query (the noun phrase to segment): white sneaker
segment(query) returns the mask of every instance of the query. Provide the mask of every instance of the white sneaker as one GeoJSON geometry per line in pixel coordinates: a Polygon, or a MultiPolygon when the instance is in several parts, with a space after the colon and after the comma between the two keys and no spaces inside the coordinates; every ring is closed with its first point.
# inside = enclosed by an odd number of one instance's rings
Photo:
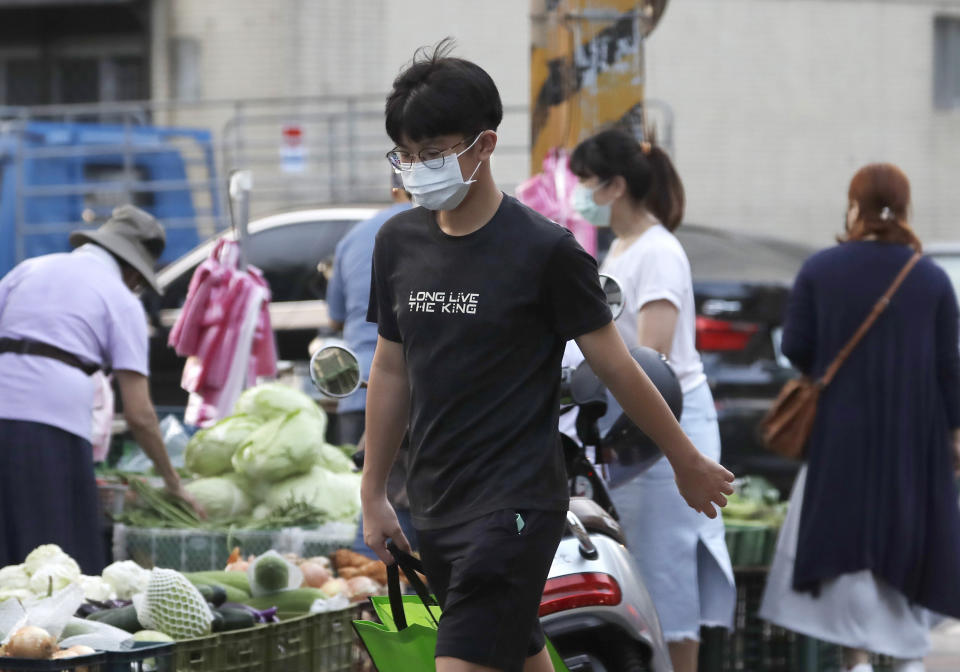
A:
{"type": "MultiPolygon", "coordinates": [[[[857,665],[852,668],[849,668],[848,672],[874,672],[872,665],[869,663],[862,663],[857,665]]],[[[895,672],[901,672],[899,669],[895,672]]]]}
{"type": "Polygon", "coordinates": [[[896,660],[893,667],[893,672],[925,672],[925,667],[923,661],[919,659],[912,660],[896,660]]]}

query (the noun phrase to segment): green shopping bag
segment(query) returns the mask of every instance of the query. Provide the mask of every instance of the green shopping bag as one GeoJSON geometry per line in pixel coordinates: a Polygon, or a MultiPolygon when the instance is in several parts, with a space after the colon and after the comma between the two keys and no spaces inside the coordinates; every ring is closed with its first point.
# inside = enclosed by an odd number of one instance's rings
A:
{"type": "Polygon", "coordinates": [[[383,623],[379,624],[367,621],[354,621],[353,626],[358,636],[367,650],[378,672],[435,672],[435,655],[437,636],[439,606],[418,576],[416,571],[423,572],[423,567],[419,560],[401,551],[391,544],[389,548],[397,562],[387,568],[388,598],[376,597],[371,599],[374,608],[383,623]],[[416,596],[402,596],[398,574],[401,569],[416,592],[416,596]]]}
{"type": "MultiPolygon", "coordinates": [[[[402,602],[407,625],[420,625],[436,629],[436,624],[441,615],[440,606],[428,606],[424,604],[418,595],[402,595],[402,602]]],[[[390,629],[394,631],[398,630],[391,610],[388,596],[374,596],[369,599],[380,621],[390,629]]]]}
{"type": "MultiPolygon", "coordinates": [[[[379,672],[435,672],[435,654],[440,607],[433,596],[429,594],[416,572],[423,572],[422,562],[389,544],[388,548],[398,562],[388,567],[388,596],[373,596],[370,601],[382,624],[365,621],[354,621],[353,626],[364,645],[379,672]],[[402,595],[400,590],[399,569],[404,572],[417,595],[402,595]]],[[[550,641],[546,639],[545,644],[556,672],[570,672],[550,641]]]]}

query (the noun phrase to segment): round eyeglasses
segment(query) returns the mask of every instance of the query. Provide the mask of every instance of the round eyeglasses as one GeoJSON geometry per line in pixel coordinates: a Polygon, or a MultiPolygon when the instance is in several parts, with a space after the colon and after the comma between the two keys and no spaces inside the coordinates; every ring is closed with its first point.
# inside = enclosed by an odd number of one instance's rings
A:
{"type": "MultiPolygon", "coordinates": [[[[407,152],[396,148],[387,153],[386,157],[390,164],[398,171],[410,171],[416,163],[421,163],[429,169],[438,169],[443,167],[446,158],[460,156],[456,154],[444,154],[466,143],[468,138],[464,139],[453,145],[443,149],[431,147],[425,148],[416,153],[407,152]]],[[[480,134],[474,139],[475,143],[480,134]]]]}

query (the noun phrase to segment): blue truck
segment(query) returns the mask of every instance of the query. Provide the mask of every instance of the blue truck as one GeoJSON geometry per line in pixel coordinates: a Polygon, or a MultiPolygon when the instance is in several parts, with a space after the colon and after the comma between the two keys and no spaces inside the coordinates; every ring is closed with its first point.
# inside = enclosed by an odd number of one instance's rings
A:
{"type": "Polygon", "coordinates": [[[0,277],[25,258],[69,250],[68,233],[83,226],[96,227],[108,218],[114,206],[131,202],[155,215],[166,226],[168,241],[160,266],[176,259],[225,226],[222,186],[218,184],[214,145],[211,133],[203,129],[25,119],[0,120],[0,277]]]}

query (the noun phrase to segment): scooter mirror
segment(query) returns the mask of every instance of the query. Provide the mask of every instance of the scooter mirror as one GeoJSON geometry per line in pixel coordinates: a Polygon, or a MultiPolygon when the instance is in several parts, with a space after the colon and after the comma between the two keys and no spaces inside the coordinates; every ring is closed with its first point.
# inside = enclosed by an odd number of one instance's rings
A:
{"type": "Polygon", "coordinates": [[[605,295],[607,304],[612,312],[614,321],[618,318],[624,309],[624,298],[621,284],[614,277],[604,274],[600,274],[600,283],[605,295]]]}
{"type": "Polygon", "coordinates": [[[356,392],[361,386],[360,368],[357,356],[345,346],[333,345],[320,348],[314,353],[310,361],[310,373],[311,379],[316,388],[325,395],[335,398],[344,398],[356,392]]]}

